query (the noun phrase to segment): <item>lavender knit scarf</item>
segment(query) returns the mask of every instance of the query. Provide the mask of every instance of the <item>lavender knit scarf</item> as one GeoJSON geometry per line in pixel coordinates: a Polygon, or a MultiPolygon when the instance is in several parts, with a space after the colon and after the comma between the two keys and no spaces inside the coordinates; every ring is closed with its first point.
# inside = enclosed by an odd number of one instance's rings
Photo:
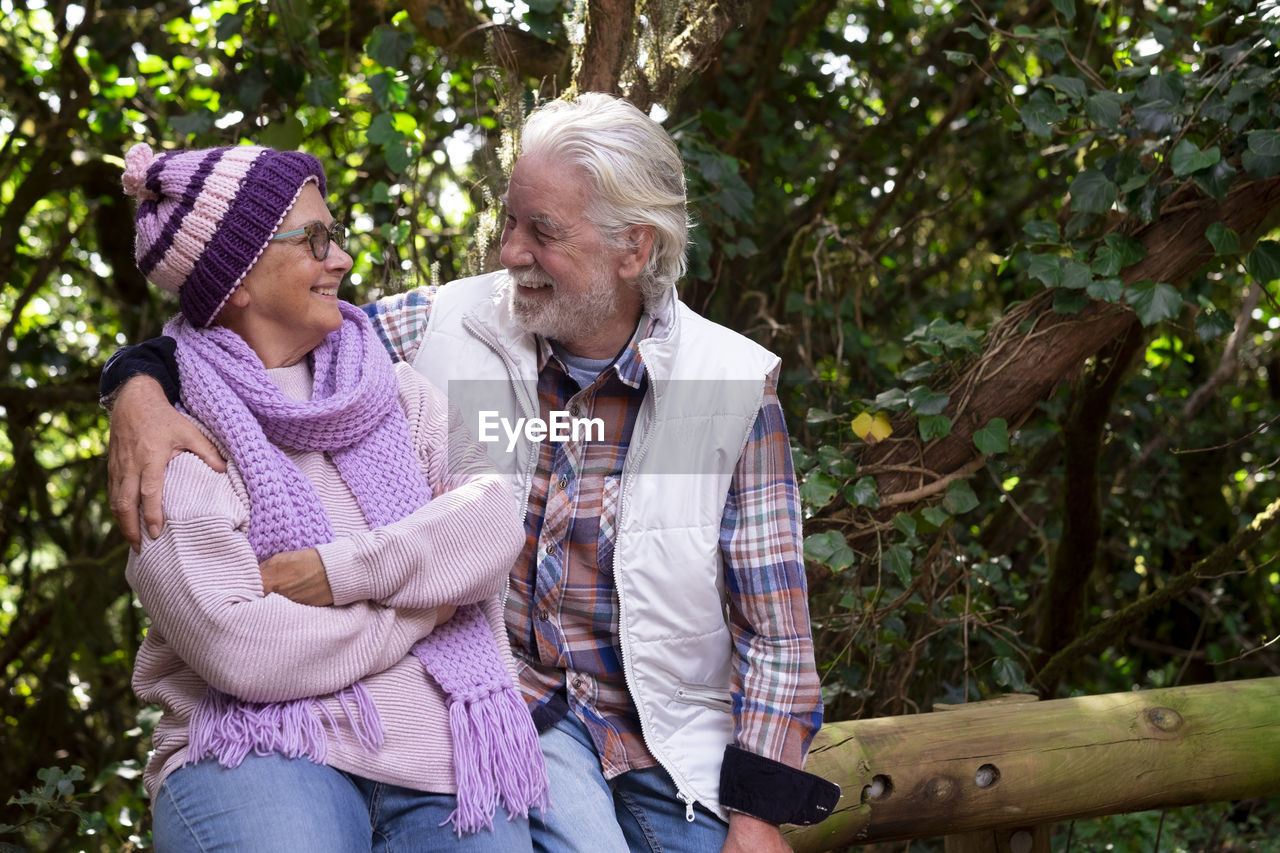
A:
{"type": "MultiPolygon", "coordinates": [[[[211,431],[240,470],[251,503],[249,540],[260,562],[277,553],[332,541],[333,530],[314,487],[279,448],[328,452],[372,529],[409,515],[431,499],[431,491],[416,461],[394,371],[364,312],[346,303],[339,303],[344,324],[311,353],[314,380],[312,401],[289,399],[269,378],[259,358],[237,334],[218,326],[197,329],[178,316],[164,330],[176,340],[183,406],[211,431]]],[[[545,768],[531,719],[502,662],[488,623],[478,606],[467,605],[415,645],[412,652],[447,695],[457,788],[457,808],[449,819],[459,834],[489,827],[499,798],[511,816],[548,804],[545,768]]],[[[336,723],[316,698],[274,703],[241,702],[209,687],[189,723],[188,764],[210,755],[227,767],[237,766],[246,755],[278,753],[324,763],[326,756],[325,724],[336,733],[336,723]]],[[[358,681],[336,695],[362,746],[375,752],[383,742],[382,722],[365,687],[358,681]]]]}

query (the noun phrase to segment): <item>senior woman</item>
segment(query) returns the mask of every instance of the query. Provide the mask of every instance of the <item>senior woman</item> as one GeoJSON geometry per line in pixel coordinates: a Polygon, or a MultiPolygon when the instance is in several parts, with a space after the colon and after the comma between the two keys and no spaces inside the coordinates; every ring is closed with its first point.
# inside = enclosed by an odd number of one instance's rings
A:
{"type": "Polygon", "coordinates": [[[351,266],[343,228],[326,209],[324,170],[311,155],[247,146],[159,154],[142,144],[127,152],[124,189],[138,200],[136,257],[141,272],[157,286],[177,291],[181,313],[165,329],[176,342],[183,408],[227,457],[221,474],[190,453],[177,455],[167,467],[163,499],[167,522],[159,538],[145,537],[126,574],[152,621],[136,660],[133,682],[138,697],[163,709],[143,781],[153,801],[156,850],[300,851],[529,850],[528,811],[546,804],[545,771],[531,719],[513,686],[500,602],[510,564],[524,542],[517,506],[504,482],[486,468],[482,451],[459,438],[444,397],[405,365],[391,365],[363,312],[337,299],[338,286],[351,266]],[[500,800],[508,819],[493,819],[500,800]]]}

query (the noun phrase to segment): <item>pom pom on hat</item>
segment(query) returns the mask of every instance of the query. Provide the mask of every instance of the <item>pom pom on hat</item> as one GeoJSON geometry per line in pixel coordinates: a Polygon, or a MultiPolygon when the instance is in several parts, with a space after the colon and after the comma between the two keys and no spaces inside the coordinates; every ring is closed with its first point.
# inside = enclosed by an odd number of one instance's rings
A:
{"type": "Polygon", "coordinates": [[[126,168],[122,178],[123,187],[127,195],[137,197],[140,201],[154,198],[154,194],[144,188],[147,170],[154,160],[154,154],[150,146],[145,143],[138,143],[128,150],[125,157],[126,168]]]}
{"type": "Polygon", "coordinates": [[[327,188],[324,172],[317,158],[300,152],[283,152],[257,146],[240,146],[156,154],[142,142],[128,149],[122,182],[126,193],[137,198],[135,255],[139,270],[156,286],[178,293],[182,313],[196,328],[210,325],[260,256],[306,184],[314,181],[323,196],[327,188]]]}

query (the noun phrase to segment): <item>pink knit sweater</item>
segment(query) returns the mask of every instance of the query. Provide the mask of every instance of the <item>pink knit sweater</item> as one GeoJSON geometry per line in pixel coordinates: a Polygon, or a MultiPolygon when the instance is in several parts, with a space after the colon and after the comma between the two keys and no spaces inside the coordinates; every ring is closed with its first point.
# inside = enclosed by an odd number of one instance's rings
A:
{"type": "MultiPolygon", "coordinates": [[[[164,712],[153,736],[154,752],[143,777],[153,798],[166,776],[185,762],[188,719],[208,685],[247,701],[279,701],[330,694],[361,678],[379,711],[387,734],[383,747],[372,755],[361,747],[335,697],[323,700],[340,727],[329,739],[327,764],[375,780],[426,791],[451,793],[455,790],[448,719],[442,693],[408,650],[435,626],[438,606],[481,602],[506,665],[514,670],[503,623],[502,602],[508,571],[524,541],[518,507],[507,483],[488,467],[482,451],[460,435],[456,417],[451,424],[444,395],[403,364],[396,365],[397,379],[418,460],[435,497],[417,512],[385,528],[370,532],[356,501],[325,454],[318,452],[287,453],[315,486],[331,522],[336,541],[318,547],[335,599],[335,607],[302,606],[276,594],[264,598],[258,564],[247,539],[250,504],[235,465],[218,475],[192,454],[182,454],[168,464],[164,489],[165,528],[158,539],[145,538],[140,554],[130,556],[126,576],[153,622],[136,658],[132,686],[142,701],[158,703],[164,712]]],[[[291,397],[309,399],[312,377],[305,363],[268,372],[291,397]]]]}

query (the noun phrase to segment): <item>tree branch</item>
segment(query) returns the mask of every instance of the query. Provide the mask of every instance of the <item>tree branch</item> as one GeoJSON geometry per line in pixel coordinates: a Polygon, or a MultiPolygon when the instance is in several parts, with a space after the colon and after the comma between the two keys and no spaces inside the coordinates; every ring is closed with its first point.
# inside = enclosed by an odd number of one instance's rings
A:
{"type": "Polygon", "coordinates": [[[1084,656],[1100,652],[1118,637],[1122,636],[1133,626],[1187,593],[1202,581],[1216,577],[1226,572],[1239,555],[1251,547],[1280,522],[1280,499],[1276,499],[1250,521],[1245,529],[1193,565],[1190,570],[1169,580],[1162,588],[1122,609],[1069,644],[1051,658],[1035,677],[1043,685],[1054,685],[1061,679],[1071,665],[1084,656]]]}
{"type": "MultiPolygon", "coordinates": [[[[860,465],[913,464],[938,472],[957,470],[978,453],[972,442],[973,433],[994,418],[1003,418],[1012,426],[1019,424],[1062,382],[1070,379],[1085,361],[1137,321],[1129,306],[1095,301],[1076,314],[1057,314],[1053,309],[1054,293],[1046,289],[1008,313],[989,333],[984,353],[950,385],[951,402],[944,413],[952,420],[953,428],[948,437],[928,445],[921,460],[919,449],[910,443],[881,443],[863,450],[860,465]]],[[[1145,258],[1122,272],[1126,286],[1145,279],[1176,284],[1184,281],[1214,256],[1212,246],[1201,236],[1209,225],[1218,221],[1242,236],[1242,246],[1250,246],[1280,209],[1280,177],[1239,181],[1220,205],[1204,194],[1155,222],[1133,230],[1148,250],[1145,258]]],[[[918,487],[907,475],[890,473],[877,478],[881,498],[918,487]]],[[[911,422],[894,423],[894,434],[913,434],[911,422]]]]}

